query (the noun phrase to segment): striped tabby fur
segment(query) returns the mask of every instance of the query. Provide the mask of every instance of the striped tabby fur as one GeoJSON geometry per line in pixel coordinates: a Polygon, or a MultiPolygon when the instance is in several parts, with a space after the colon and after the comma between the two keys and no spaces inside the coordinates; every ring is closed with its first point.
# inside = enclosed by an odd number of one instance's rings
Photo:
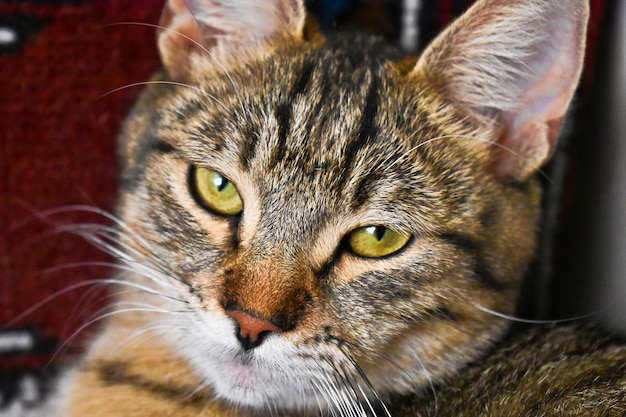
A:
{"type": "Polygon", "coordinates": [[[535,247],[540,191],[536,172],[550,155],[580,74],[587,12],[583,0],[481,0],[418,57],[404,57],[378,40],[359,35],[324,36],[306,19],[302,1],[200,0],[168,0],[158,39],[164,69],[152,79],[127,121],[119,142],[123,164],[117,226],[121,277],[116,281],[111,315],[79,365],[60,387],[65,402],[58,416],[101,416],[394,415],[534,415],[561,415],[560,400],[570,415],[585,415],[585,404],[597,404],[604,394],[623,399],[625,349],[586,328],[555,329],[501,343],[511,322],[492,313],[513,316],[521,282],[535,247]],[[198,183],[201,170],[213,170],[234,185],[243,203],[242,213],[224,214],[207,203],[198,183]],[[389,230],[410,239],[385,256],[362,256],[350,239],[356,229],[376,226],[377,233],[389,230]],[[594,378],[576,406],[573,389],[548,391],[562,396],[542,404],[521,399],[544,397],[543,378],[558,382],[573,375],[595,373],[613,389],[601,392],[594,378]],[[590,367],[569,359],[593,350],[599,359],[590,367]]]}

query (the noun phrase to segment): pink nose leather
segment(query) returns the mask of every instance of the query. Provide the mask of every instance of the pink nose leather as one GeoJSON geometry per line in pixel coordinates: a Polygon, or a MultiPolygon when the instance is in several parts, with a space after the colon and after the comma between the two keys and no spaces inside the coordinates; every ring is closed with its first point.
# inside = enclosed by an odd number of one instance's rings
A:
{"type": "Polygon", "coordinates": [[[242,343],[246,349],[252,348],[258,346],[260,343],[261,335],[268,332],[277,333],[281,333],[282,331],[279,327],[266,320],[255,317],[253,315],[237,310],[228,311],[229,315],[236,320],[239,326],[239,331],[238,338],[242,343]]]}

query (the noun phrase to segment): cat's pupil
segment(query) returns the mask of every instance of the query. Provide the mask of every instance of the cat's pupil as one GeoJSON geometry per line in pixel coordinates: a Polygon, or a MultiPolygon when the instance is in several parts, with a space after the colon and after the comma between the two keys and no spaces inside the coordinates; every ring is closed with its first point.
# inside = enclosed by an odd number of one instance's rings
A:
{"type": "Polygon", "coordinates": [[[230,181],[224,177],[218,174],[215,174],[212,180],[213,183],[218,191],[221,192],[229,185],[230,181]]]}
{"type": "Polygon", "coordinates": [[[368,231],[373,234],[372,235],[376,237],[376,238],[380,243],[387,233],[388,228],[381,226],[374,226],[368,231]]]}

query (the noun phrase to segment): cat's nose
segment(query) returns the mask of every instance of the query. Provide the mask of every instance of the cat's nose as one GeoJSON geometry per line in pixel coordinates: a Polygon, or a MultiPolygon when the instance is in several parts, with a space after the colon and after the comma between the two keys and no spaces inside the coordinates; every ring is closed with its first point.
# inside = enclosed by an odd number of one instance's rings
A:
{"type": "Polygon", "coordinates": [[[236,333],[237,338],[244,349],[247,350],[253,349],[261,344],[265,336],[271,333],[282,333],[282,329],[269,321],[257,317],[252,314],[238,310],[227,310],[228,315],[236,321],[238,326],[236,333]]]}

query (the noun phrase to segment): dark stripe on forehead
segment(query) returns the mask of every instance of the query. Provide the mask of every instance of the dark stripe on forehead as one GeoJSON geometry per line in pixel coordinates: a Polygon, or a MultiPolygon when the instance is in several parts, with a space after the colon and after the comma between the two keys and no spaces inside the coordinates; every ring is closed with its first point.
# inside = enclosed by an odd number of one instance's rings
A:
{"type": "Polygon", "coordinates": [[[495,278],[489,269],[489,268],[482,256],[481,252],[481,248],[478,242],[466,235],[452,233],[442,235],[441,238],[446,242],[454,246],[474,259],[474,271],[483,286],[484,287],[492,290],[499,291],[505,289],[506,285],[495,278]]]}
{"type": "Polygon", "coordinates": [[[290,103],[283,102],[283,103],[278,104],[274,111],[274,115],[277,121],[278,127],[278,133],[276,141],[276,146],[270,160],[270,166],[273,167],[277,166],[280,162],[284,160],[287,152],[287,139],[290,128],[289,124],[291,120],[292,111],[290,103]]]}
{"type": "Polygon", "coordinates": [[[253,122],[249,122],[244,126],[242,127],[242,131],[243,141],[239,152],[239,156],[241,164],[246,171],[249,168],[251,161],[255,158],[259,141],[259,137],[257,132],[257,128],[251,123],[253,122]]]}
{"type": "MultiPolygon", "coordinates": [[[[277,120],[279,129],[277,141],[277,146],[273,157],[271,163],[275,165],[284,158],[286,150],[286,142],[290,126],[293,102],[297,97],[305,93],[310,83],[315,64],[312,62],[307,62],[303,66],[298,76],[292,85],[286,100],[282,102],[275,108],[274,113],[277,120]]],[[[243,167],[247,169],[250,163],[256,155],[258,140],[258,136],[253,125],[249,124],[243,133],[246,139],[240,151],[240,157],[243,167]]]]}
{"type": "Polygon", "coordinates": [[[287,150],[287,140],[290,129],[290,124],[292,120],[292,108],[295,100],[306,92],[307,88],[310,83],[315,64],[312,61],[304,64],[298,76],[292,85],[286,99],[278,104],[274,110],[274,114],[278,124],[278,135],[275,150],[270,161],[270,166],[275,166],[281,162],[285,158],[287,150]]]}
{"type": "Polygon", "coordinates": [[[315,65],[313,62],[306,62],[303,66],[299,76],[294,83],[290,92],[289,97],[292,100],[296,98],[296,97],[305,93],[311,81],[313,72],[315,65]]]}
{"type": "Polygon", "coordinates": [[[373,71],[370,73],[372,78],[365,98],[364,109],[360,119],[358,135],[358,142],[364,143],[373,137],[377,136],[378,132],[375,126],[375,120],[378,109],[378,93],[379,81],[377,76],[373,71]]]}
{"type": "Polygon", "coordinates": [[[347,145],[344,157],[344,163],[342,171],[342,175],[340,184],[345,184],[353,170],[357,154],[362,149],[375,138],[377,137],[379,133],[375,121],[378,110],[379,81],[377,76],[372,70],[370,73],[371,79],[364,101],[364,107],[359,122],[356,137],[347,145]]]}
{"type": "Polygon", "coordinates": [[[361,177],[357,183],[353,193],[350,206],[355,210],[361,207],[369,200],[371,196],[371,192],[373,188],[375,183],[380,180],[380,172],[369,172],[368,174],[361,177]]]}

